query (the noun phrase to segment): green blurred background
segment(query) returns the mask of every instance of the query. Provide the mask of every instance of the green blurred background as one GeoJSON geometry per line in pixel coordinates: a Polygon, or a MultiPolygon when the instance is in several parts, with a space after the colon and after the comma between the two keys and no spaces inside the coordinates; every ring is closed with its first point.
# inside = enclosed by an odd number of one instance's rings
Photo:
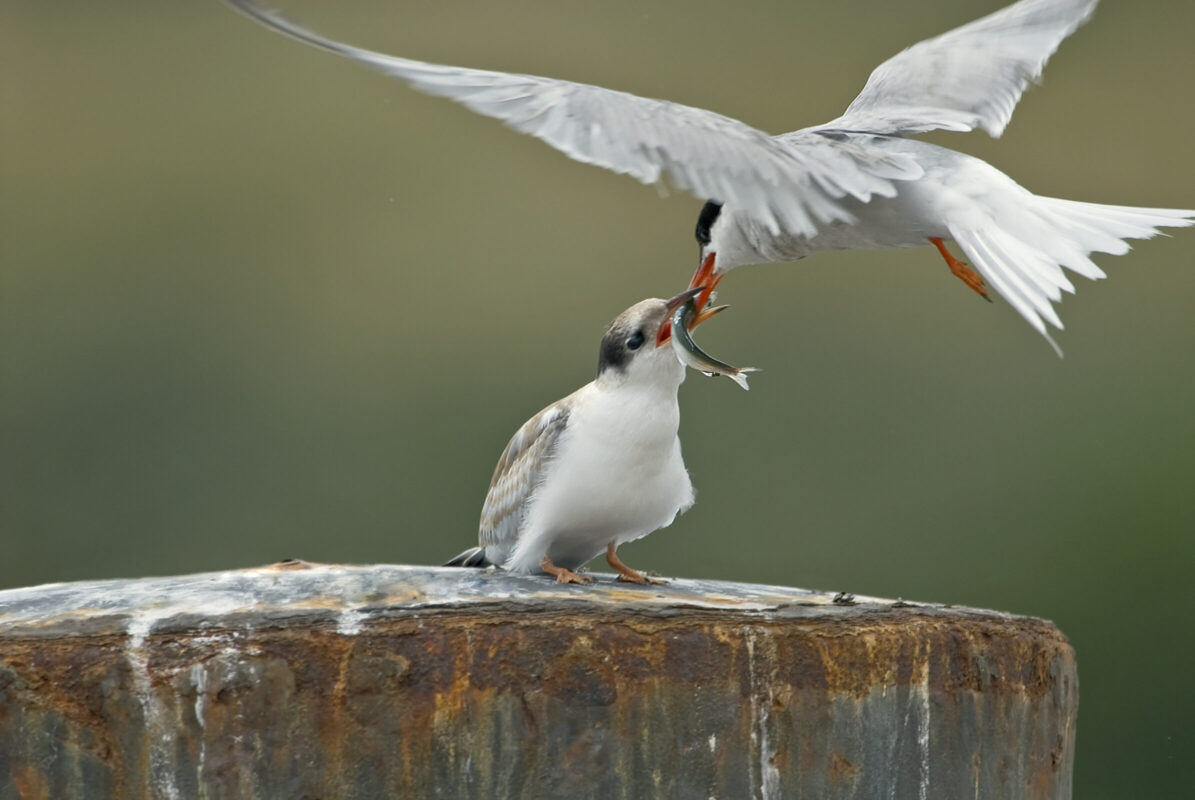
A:
{"type": "MultiPolygon", "coordinates": [[[[493,464],[510,434],[533,412],[592,378],[603,325],[631,302],[683,289],[697,258],[691,230],[701,201],[581,165],[469,111],[264,31],[215,2],[6,2],[0,27],[0,587],[77,579],[194,572],[300,557],[316,561],[436,563],[470,545],[493,464]]],[[[1177,797],[1189,790],[1192,568],[1195,231],[1099,260],[1112,277],[1064,301],[1063,361],[1005,304],[986,305],[949,274],[934,250],[842,253],[734,272],[719,293],[734,309],[700,332],[702,344],[719,357],[763,367],[750,394],[693,373],[682,390],[684,448],[700,502],[670,528],[624,550],[628,562],[674,575],[768,582],[996,608],[1055,619],[1077,647],[1082,685],[1075,796],[1083,798],[1177,797]]],[[[712,108],[776,133],[836,117],[880,61],[905,46],[995,9],[999,0],[857,0],[845,2],[360,2],[349,5],[292,0],[286,11],[331,36],[413,57],[574,79],[712,108]]],[[[1109,203],[1193,207],[1193,2],[1108,3],[1058,54],[999,142],[980,134],[932,137],[990,161],[1038,193],[1109,203]]]]}

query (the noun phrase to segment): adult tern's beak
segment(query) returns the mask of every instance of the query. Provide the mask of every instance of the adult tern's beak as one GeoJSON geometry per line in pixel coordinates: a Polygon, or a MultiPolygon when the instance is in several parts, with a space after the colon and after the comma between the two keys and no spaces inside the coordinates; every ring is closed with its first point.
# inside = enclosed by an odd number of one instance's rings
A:
{"type": "MultiPolygon", "coordinates": [[[[661,323],[657,337],[657,346],[661,346],[669,341],[671,334],[671,319],[672,313],[689,299],[697,297],[706,290],[706,286],[699,286],[687,290],[673,297],[666,301],[667,313],[663,322],[661,323]]],[[[703,308],[694,318],[689,327],[690,331],[728,306],[720,306],[713,308],[703,308]]]]}
{"type": "MultiPolygon", "coordinates": [[[[711,295],[725,273],[719,273],[715,267],[716,253],[710,251],[701,261],[690,283],[690,288],[702,287],[702,292],[695,298],[695,306],[699,309],[704,309],[708,303],[711,295]]],[[[696,320],[689,330],[697,326],[696,320]]]]}

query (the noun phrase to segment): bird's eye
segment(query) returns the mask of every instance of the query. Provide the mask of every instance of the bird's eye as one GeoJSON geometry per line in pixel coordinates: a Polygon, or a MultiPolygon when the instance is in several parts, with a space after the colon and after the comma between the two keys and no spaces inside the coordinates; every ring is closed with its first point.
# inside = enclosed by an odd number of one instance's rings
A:
{"type": "Polygon", "coordinates": [[[642,330],[638,330],[626,341],[626,347],[630,350],[637,350],[642,346],[645,340],[645,336],[642,330]]]}

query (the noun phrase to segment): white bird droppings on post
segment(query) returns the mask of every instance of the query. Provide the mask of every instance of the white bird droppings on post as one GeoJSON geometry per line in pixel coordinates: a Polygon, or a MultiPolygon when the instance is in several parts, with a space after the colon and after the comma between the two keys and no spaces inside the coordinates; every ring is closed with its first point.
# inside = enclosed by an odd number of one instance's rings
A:
{"type": "Polygon", "coordinates": [[[362,627],[363,613],[356,609],[350,608],[341,612],[337,618],[337,632],[342,635],[347,636],[351,636],[355,635],[361,631],[362,627]]]}
{"type": "Polygon", "coordinates": [[[197,786],[205,786],[204,777],[206,754],[206,724],[204,710],[206,701],[207,679],[207,671],[205,662],[197,662],[191,666],[189,676],[196,693],[194,708],[195,717],[200,729],[200,733],[198,737],[198,751],[196,771],[197,786]]]}
{"type": "Polygon", "coordinates": [[[919,800],[928,800],[929,794],[930,759],[929,738],[931,709],[930,704],[929,681],[929,656],[927,643],[927,651],[925,655],[923,673],[921,682],[912,689],[920,703],[917,731],[917,739],[920,759],[919,780],[919,800]]]}
{"type": "MultiPolygon", "coordinates": [[[[769,719],[771,700],[770,692],[764,696],[770,683],[769,674],[757,675],[757,636],[760,632],[755,628],[749,628],[746,639],[753,728],[751,735],[752,743],[759,753],[759,770],[760,782],[758,796],[763,800],[780,800],[780,775],[775,763],[776,750],[769,740],[769,719]]],[[[766,654],[769,663],[774,662],[774,657],[770,654],[766,654]]],[[[753,785],[753,794],[757,794],[753,785]]]]}
{"type": "Polygon", "coordinates": [[[140,704],[147,733],[148,755],[153,788],[156,795],[171,800],[182,800],[175,779],[175,768],[172,760],[176,731],[175,726],[154,691],[144,644],[155,622],[172,614],[172,610],[159,608],[146,610],[130,617],[126,629],[129,637],[126,647],[126,653],[137,698],[140,704]]]}

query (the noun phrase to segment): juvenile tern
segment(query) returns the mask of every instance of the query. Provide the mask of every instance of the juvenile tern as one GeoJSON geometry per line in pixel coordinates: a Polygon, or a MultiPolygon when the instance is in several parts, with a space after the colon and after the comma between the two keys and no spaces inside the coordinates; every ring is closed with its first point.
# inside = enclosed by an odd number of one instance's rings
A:
{"type": "MultiPolygon", "coordinates": [[[[597,379],[539,412],[518,429],[499,458],[481,513],[478,545],[450,560],[445,566],[501,566],[518,573],[544,571],[563,583],[586,583],[591,579],[575,571],[602,552],[621,580],[638,583],[660,583],[625,565],[616,554],[618,546],[667,526],[694,503],[694,492],[682,458],[678,435],[679,421],[678,391],[686,370],[668,345],[670,313],[702,290],[696,287],[669,300],[647,299],[627,309],[611,323],[600,343],[597,379]]],[[[714,315],[705,311],[691,321],[692,328],[714,315]]]]}
{"type": "Polygon", "coordinates": [[[244,14],[281,34],[366,64],[430,94],[445,96],[542,140],[576,160],[601,166],[650,184],[664,179],[706,201],[695,228],[701,254],[690,287],[707,286],[695,304],[701,309],[725,272],[743,264],[793,261],[819,251],[935,245],[953,274],[986,298],[988,283],[1055,347],[1045,325],[1063,328],[1052,304],[1074,289],[1063,268],[1093,280],[1106,275],[1089,257],[1093,251],[1121,255],[1130,249],[1125,239],[1151,238],[1159,228],[1192,225],[1195,211],[1091,204],[1034,195],[982,160],[906,136],[934,130],[969,131],[979,128],[1000,137],[1027,85],[1037,78],[1060,43],[1091,17],[1099,0],[1023,0],[944,34],[909,47],[878,66],[843,115],[827,123],[775,136],[714,112],[570,81],[422,62],[366,50],[323,37],[250,0],[224,0],[244,14]],[[973,271],[946,248],[952,239],[976,267],[973,271]]]}

